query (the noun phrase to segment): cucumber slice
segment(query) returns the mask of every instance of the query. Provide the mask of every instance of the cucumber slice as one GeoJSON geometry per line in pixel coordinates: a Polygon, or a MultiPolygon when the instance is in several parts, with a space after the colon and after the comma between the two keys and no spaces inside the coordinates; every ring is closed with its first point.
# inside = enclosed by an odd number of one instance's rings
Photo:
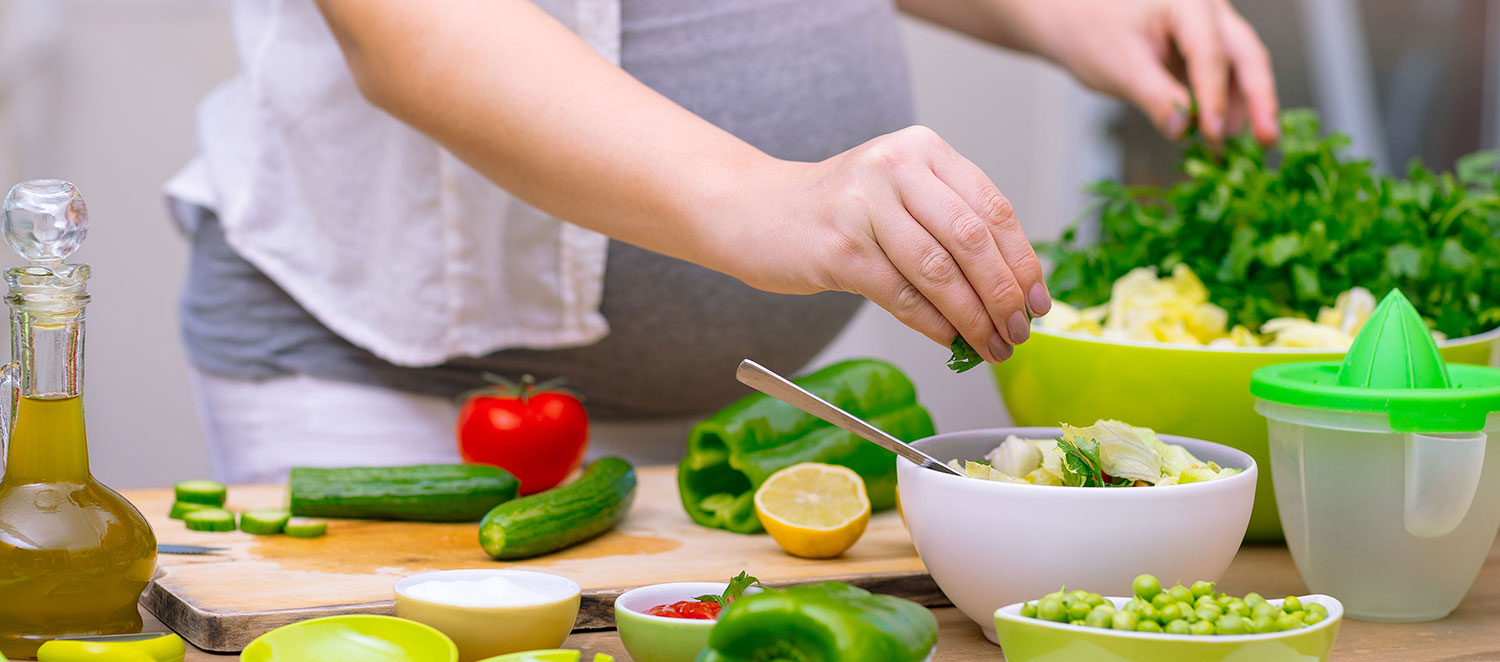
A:
{"type": "Polygon", "coordinates": [[[182,502],[205,504],[210,506],[221,507],[225,504],[227,496],[227,489],[225,485],[215,481],[203,479],[195,479],[176,483],[174,487],[176,500],[182,502]]]}
{"type": "Polygon", "coordinates": [[[257,535],[268,535],[281,534],[290,516],[289,511],[277,509],[259,509],[246,511],[240,514],[240,530],[257,535]]]}
{"type": "Polygon", "coordinates": [[[206,508],[186,513],[183,519],[188,529],[200,531],[226,532],[236,530],[234,514],[222,508],[206,508]]]}
{"type": "Polygon", "coordinates": [[[298,517],[294,517],[285,522],[284,531],[286,535],[296,538],[313,538],[322,536],[326,533],[327,523],[298,517]]]}
{"type": "Polygon", "coordinates": [[[214,509],[219,507],[205,504],[176,501],[173,505],[168,516],[173,519],[183,520],[186,514],[194,511],[208,509],[214,509]]]}

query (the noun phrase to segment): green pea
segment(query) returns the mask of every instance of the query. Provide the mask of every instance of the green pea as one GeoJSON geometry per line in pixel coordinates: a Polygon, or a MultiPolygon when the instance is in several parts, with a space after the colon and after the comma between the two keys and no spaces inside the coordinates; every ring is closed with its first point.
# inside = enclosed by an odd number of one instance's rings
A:
{"type": "Polygon", "coordinates": [[[1250,622],[1250,631],[1257,634],[1274,632],[1278,631],[1275,620],[1270,615],[1261,615],[1253,618],[1250,622]]]}
{"type": "Polygon", "coordinates": [[[1133,631],[1140,621],[1140,616],[1136,612],[1130,611],[1118,611],[1113,616],[1111,622],[1112,628],[1118,630],[1133,631]]]}
{"type": "Polygon", "coordinates": [[[1167,623],[1163,630],[1170,634],[1191,634],[1191,624],[1186,620],[1175,620],[1167,623]]]}
{"type": "Polygon", "coordinates": [[[1196,608],[1211,607],[1221,608],[1217,600],[1210,596],[1204,596],[1196,599],[1194,605],[1196,608]]]}
{"type": "Polygon", "coordinates": [[[1083,619],[1088,615],[1092,608],[1085,602],[1081,601],[1077,601],[1067,605],[1067,612],[1070,619],[1083,619]]]}
{"type": "Polygon", "coordinates": [[[1160,622],[1161,618],[1160,611],[1150,604],[1144,604],[1135,611],[1139,614],[1141,620],[1147,620],[1160,622]]]}
{"type": "Polygon", "coordinates": [[[1085,625],[1089,627],[1109,629],[1115,612],[1112,608],[1108,610],[1102,605],[1091,610],[1085,620],[1085,625]]]}
{"type": "Polygon", "coordinates": [[[1132,598],[1123,605],[1122,609],[1126,611],[1136,611],[1145,606],[1149,606],[1149,603],[1136,598],[1132,598]]]}
{"type": "Polygon", "coordinates": [[[1302,610],[1302,602],[1295,596],[1287,596],[1282,603],[1282,609],[1288,613],[1294,613],[1302,610]]]}
{"type": "Polygon", "coordinates": [[[1215,585],[1213,582],[1201,581],[1197,581],[1192,586],[1190,590],[1195,598],[1201,598],[1201,597],[1212,594],[1215,585]]]}
{"type": "Polygon", "coordinates": [[[1037,617],[1043,620],[1058,622],[1065,622],[1069,620],[1069,615],[1061,599],[1050,596],[1044,598],[1038,603],[1037,610],[1037,617]]]}
{"type": "Polygon", "coordinates": [[[1085,620],[1081,619],[1075,619],[1070,621],[1069,620],[1069,625],[1074,626],[1085,626],[1085,620]]]}
{"type": "Polygon", "coordinates": [[[1304,611],[1310,614],[1315,614],[1319,616],[1319,619],[1326,619],[1329,615],[1327,608],[1323,605],[1318,603],[1311,603],[1306,605],[1304,611]]]}
{"type": "Polygon", "coordinates": [[[1169,589],[1169,594],[1174,601],[1182,603],[1190,603],[1194,601],[1195,597],[1190,589],[1179,584],[1169,589]]]}
{"type": "Polygon", "coordinates": [[[1276,617],[1276,626],[1278,631],[1285,631],[1297,629],[1303,627],[1303,622],[1298,618],[1290,614],[1282,613],[1276,617]]]}
{"type": "Polygon", "coordinates": [[[1214,624],[1211,620],[1204,619],[1191,624],[1190,627],[1190,634],[1197,635],[1212,635],[1216,634],[1216,629],[1214,624]]]}
{"type": "Polygon", "coordinates": [[[1223,615],[1222,610],[1216,605],[1198,607],[1195,612],[1200,620],[1214,621],[1223,615]]]}
{"type": "Polygon", "coordinates": [[[1251,610],[1247,607],[1245,603],[1237,600],[1230,603],[1224,608],[1225,613],[1243,617],[1250,615],[1251,610]]]}
{"type": "Polygon", "coordinates": [[[1096,607],[1106,602],[1100,594],[1094,593],[1090,593],[1084,601],[1091,607],[1096,607]]]}
{"type": "Polygon", "coordinates": [[[1159,615],[1161,622],[1169,622],[1185,618],[1183,604],[1172,602],[1163,607],[1159,611],[1159,615]]]}
{"type": "Polygon", "coordinates": [[[1264,597],[1257,593],[1251,592],[1244,596],[1243,600],[1246,605],[1252,609],[1258,605],[1266,603],[1264,597]]]}
{"type": "Polygon", "coordinates": [[[1220,606],[1227,609],[1227,607],[1235,602],[1239,601],[1239,599],[1226,594],[1220,594],[1216,600],[1220,606]]]}
{"type": "Polygon", "coordinates": [[[1151,599],[1152,606],[1159,610],[1160,610],[1170,604],[1176,604],[1176,603],[1167,592],[1160,592],[1151,599]]]}
{"type": "Polygon", "coordinates": [[[1067,592],[1064,587],[1055,592],[1043,596],[1043,599],[1050,598],[1056,598],[1060,600],[1066,596],[1067,592]]]}
{"type": "Polygon", "coordinates": [[[1301,620],[1306,625],[1313,625],[1324,620],[1326,617],[1314,612],[1309,611],[1303,612],[1301,620]]]}
{"type": "Polygon", "coordinates": [[[1161,584],[1157,578],[1148,574],[1143,574],[1136,577],[1133,582],[1133,593],[1138,598],[1149,601],[1162,591],[1161,584]]]}
{"type": "Polygon", "coordinates": [[[1037,606],[1033,603],[1024,603],[1020,610],[1020,616],[1027,618],[1037,618],[1037,606]]]}
{"type": "Polygon", "coordinates": [[[1217,634],[1223,635],[1246,634],[1250,633],[1249,625],[1245,620],[1238,616],[1232,614],[1228,614],[1221,617],[1215,622],[1215,626],[1217,634]]]}
{"type": "Polygon", "coordinates": [[[1136,631],[1139,632],[1162,633],[1164,631],[1161,625],[1155,621],[1147,620],[1143,620],[1138,623],[1136,627],[1136,631]]]}
{"type": "Polygon", "coordinates": [[[1066,597],[1069,599],[1076,601],[1083,601],[1087,599],[1089,595],[1088,592],[1080,589],[1069,592],[1066,597]]]}

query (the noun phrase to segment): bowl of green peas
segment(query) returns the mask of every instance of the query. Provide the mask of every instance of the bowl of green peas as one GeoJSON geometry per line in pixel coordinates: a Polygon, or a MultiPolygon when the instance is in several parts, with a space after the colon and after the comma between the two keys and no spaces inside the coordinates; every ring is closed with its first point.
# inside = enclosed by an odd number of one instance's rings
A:
{"type": "Polygon", "coordinates": [[[1083,659],[1092,662],[1190,662],[1206,660],[1253,660],[1257,662],[1326,662],[1344,612],[1338,600],[1326,595],[1289,596],[1282,599],[1267,599],[1253,592],[1239,598],[1216,591],[1213,583],[1204,581],[1165,587],[1152,575],[1141,575],[1135,579],[1132,597],[1107,597],[1081,590],[1060,590],[1034,601],[1003,606],[995,614],[997,635],[1008,662],[1051,662],[1083,659]]]}

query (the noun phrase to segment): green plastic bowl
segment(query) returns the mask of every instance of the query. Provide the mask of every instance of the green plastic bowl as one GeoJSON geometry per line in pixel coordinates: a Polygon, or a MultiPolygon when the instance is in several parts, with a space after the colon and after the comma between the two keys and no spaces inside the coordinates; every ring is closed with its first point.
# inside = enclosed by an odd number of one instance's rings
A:
{"type": "Polygon", "coordinates": [[[240,662],[408,662],[458,662],[457,646],[444,634],[432,627],[413,621],[389,616],[373,615],[345,615],[312,619],[287,625],[268,632],[255,639],[241,653],[240,662]]]}
{"type": "MultiPolygon", "coordinates": [[[[1020,616],[1021,602],[998,609],[995,616],[998,638],[1007,662],[1303,662],[1326,662],[1337,634],[1343,613],[1342,605],[1334,598],[1322,594],[1299,597],[1304,604],[1321,603],[1329,612],[1328,618],[1314,625],[1299,629],[1275,633],[1240,635],[1179,635],[1118,631],[1065,624],[1020,616]]],[[[1130,598],[1106,598],[1121,608],[1130,598]]],[[[1267,600],[1278,607],[1283,600],[1267,600]]]]}
{"type": "MultiPolygon", "coordinates": [[[[1290,362],[1342,360],[1343,352],[1284,348],[1217,348],[1110,340],[1088,335],[1044,330],[1037,325],[1028,341],[1007,361],[993,368],[1002,397],[1015,426],[1055,426],[1062,422],[1085,426],[1099,419],[1116,419],[1164,433],[1218,442],[1249,453],[1264,470],[1260,473],[1253,511],[1246,536],[1249,541],[1278,541],[1283,538],[1273,490],[1266,421],[1254,409],[1254,399],[1249,393],[1250,375],[1260,367],[1290,362]]],[[[1445,361],[1500,366],[1500,328],[1484,334],[1439,342],[1445,361]]]]}
{"type": "MultiPolygon", "coordinates": [[[[484,659],[479,662],[579,662],[582,658],[582,652],[576,650],[550,649],[513,653],[484,659]]],[[[614,657],[604,654],[595,654],[592,662],[614,662],[614,657]]]]}

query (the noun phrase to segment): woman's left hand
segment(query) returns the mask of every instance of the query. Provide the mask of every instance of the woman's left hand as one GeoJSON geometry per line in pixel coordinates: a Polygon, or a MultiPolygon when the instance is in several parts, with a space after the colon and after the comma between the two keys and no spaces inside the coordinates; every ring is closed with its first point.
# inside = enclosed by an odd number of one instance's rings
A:
{"type": "Polygon", "coordinates": [[[1018,11],[1035,13],[1035,31],[1028,40],[1035,51],[1067,67],[1085,86],[1128,100],[1142,109],[1166,136],[1179,138],[1189,125],[1190,88],[1198,103],[1198,125],[1210,142],[1221,142],[1225,136],[1241,131],[1247,119],[1257,140],[1267,144],[1278,136],[1278,103],[1269,54],[1255,31],[1226,0],[1074,0],[1036,3],[1020,1],[1029,6],[1018,11]]]}

